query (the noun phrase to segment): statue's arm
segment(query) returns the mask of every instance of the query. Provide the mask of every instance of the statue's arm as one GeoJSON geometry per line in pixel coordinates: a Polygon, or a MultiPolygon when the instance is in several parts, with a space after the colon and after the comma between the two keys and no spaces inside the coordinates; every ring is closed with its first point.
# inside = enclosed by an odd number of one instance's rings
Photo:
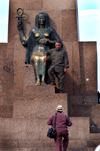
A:
{"type": "Polygon", "coordinates": [[[23,24],[22,20],[18,20],[17,29],[18,27],[20,38],[22,45],[26,47],[27,45],[28,38],[25,37],[24,33],[23,24]]]}

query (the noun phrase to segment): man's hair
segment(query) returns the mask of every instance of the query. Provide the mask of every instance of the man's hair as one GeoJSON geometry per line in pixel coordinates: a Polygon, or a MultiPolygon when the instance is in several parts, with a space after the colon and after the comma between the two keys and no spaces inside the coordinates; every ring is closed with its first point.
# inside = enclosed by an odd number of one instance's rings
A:
{"type": "Polygon", "coordinates": [[[58,111],[56,112],[62,113],[64,111],[58,111]]]}
{"type": "Polygon", "coordinates": [[[61,45],[61,41],[56,41],[56,43],[60,43],[61,45]]]}

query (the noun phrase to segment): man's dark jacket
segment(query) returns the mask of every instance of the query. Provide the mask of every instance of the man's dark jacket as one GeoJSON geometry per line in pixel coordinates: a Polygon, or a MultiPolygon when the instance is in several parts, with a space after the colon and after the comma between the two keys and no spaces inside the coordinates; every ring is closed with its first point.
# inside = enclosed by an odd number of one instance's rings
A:
{"type": "Polygon", "coordinates": [[[51,60],[52,61],[51,66],[55,68],[55,71],[61,71],[65,69],[63,68],[67,69],[65,68],[69,68],[69,63],[68,56],[66,50],[65,50],[61,48],[60,50],[56,50],[56,48],[52,48],[54,49],[51,49],[46,52],[46,56],[50,56],[51,60]]]}

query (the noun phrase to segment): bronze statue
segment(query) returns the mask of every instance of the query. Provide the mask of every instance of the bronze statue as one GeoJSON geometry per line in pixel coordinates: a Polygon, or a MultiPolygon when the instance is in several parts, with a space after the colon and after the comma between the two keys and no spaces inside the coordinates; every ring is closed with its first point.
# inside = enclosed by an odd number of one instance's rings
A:
{"type": "MultiPolygon", "coordinates": [[[[21,42],[24,47],[26,47],[26,54],[25,63],[28,64],[33,64],[34,68],[36,83],[35,85],[46,85],[45,81],[46,63],[44,60],[45,52],[55,47],[55,42],[59,40],[61,41],[59,37],[53,28],[50,27],[49,18],[48,14],[43,12],[42,12],[38,14],[37,13],[35,20],[35,26],[31,30],[27,39],[25,35],[24,36],[24,31],[22,17],[23,14],[22,14],[17,17],[18,19],[18,26],[17,26],[19,31],[20,37],[21,42]],[[42,76],[41,81],[40,80],[40,76],[42,76]]],[[[19,11],[17,8],[17,12],[19,11]]],[[[20,7],[19,9],[21,9],[20,7]]]]}

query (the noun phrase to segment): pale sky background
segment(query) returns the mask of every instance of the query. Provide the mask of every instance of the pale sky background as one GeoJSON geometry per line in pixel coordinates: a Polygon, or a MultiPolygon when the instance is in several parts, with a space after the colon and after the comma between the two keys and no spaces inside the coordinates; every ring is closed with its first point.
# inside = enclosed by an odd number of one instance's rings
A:
{"type": "Polygon", "coordinates": [[[77,19],[78,35],[78,41],[81,42],[97,41],[97,92],[98,90],[100,94],[100,0],[76,0],[77,12],[77,19]]]}
{"type": "Polygon", "coordinates": [[[78,35],[79,33],[78,40],[81,41],[97,41],[99,37],[100,29],[100,0],[77,0],[78,10],[78,35]]]}
{"type": "Polygon", "coordinates": [[[0,43],[7,43],[8,41],[8,31],[9,17],[9,0],[0,0],[0,43]]]}

